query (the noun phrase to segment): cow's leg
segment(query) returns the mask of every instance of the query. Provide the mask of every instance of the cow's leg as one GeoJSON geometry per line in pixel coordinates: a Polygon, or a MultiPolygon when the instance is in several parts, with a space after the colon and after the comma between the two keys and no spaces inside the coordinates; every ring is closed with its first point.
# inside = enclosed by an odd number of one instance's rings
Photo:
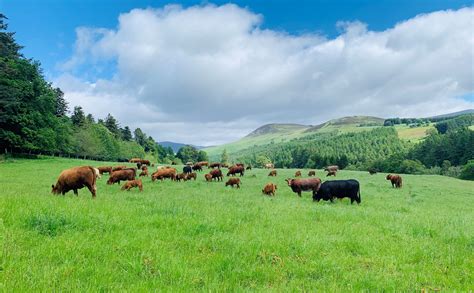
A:
{"type": "Polygon", "coordinates": [[[301,191],[299,191],[297,192],[299,197],[301,197],[301,191]]]}
{"type": "Polygon", "coordinates": [[[77,189],[73,189],[74,194],[77,196],[78,196],[78,192],[77,189]]]}
{"type": "Polygon", "coordinates": [[[92,195],[93,200],[96,196],[96,189],[97,191],[96,185],[92,186],[87,186],[92,195]]]}

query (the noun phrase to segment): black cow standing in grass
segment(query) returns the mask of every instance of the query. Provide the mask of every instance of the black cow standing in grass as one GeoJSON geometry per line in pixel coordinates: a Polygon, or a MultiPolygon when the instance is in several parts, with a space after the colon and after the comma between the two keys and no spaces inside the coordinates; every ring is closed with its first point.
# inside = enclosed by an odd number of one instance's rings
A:
{"type": "Polygon", "coordinates": [[[353,179],[348,180],[337,180],[327,181],[321,184],[319,190],[313,192],[313,200],[318,202],[322,199],[326,201],[329,200],[333,202],[334,198],[341,198],[347,197],[351,199],[351,205],[355,200],[359,205],[361,201],[360,192],[360,186],[358,181],[353,179]]]}
{"type": "Polygon", "coordinates": [[[191,171],[193,171],[191,166],[184,166],[183,169],[183,173],[188,174],[193,172],[191,171]]]}

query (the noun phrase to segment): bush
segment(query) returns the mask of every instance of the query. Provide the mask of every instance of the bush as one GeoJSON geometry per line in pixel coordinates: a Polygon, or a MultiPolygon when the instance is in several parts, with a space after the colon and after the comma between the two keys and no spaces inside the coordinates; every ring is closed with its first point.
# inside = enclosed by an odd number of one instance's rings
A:
{"type": "Polygon", "coordinates": [[[460,179],[469,180],[474,180],[474,160],[470,160],[462,169],[462,170],[459,176],[460,179]]]}

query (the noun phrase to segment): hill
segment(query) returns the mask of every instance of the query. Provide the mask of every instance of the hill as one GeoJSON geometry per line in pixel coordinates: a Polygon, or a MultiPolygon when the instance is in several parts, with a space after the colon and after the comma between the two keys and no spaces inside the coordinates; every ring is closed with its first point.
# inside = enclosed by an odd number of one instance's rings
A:
{"type": "MultiPolygon", "coordinates": [[[[168,141],[161,141],[163,142],[158,142],[158,144],[164,147],[170,147],[173,149],[174,153],[176,153],[180,150],[179,149],[189,144],[180,143],[168,141]]],[[[198,149],[203,149],[207,147],[202,146],[190,145],[198,149]]]]}
{"type": "Polygon", "coordinates": [[[431,117],[427,117],[430,118],[450,118],[462,115],[469,114],[474,114],[474,109],[467,109],[460,111],[451,113],[439,115],[431,117]]]}

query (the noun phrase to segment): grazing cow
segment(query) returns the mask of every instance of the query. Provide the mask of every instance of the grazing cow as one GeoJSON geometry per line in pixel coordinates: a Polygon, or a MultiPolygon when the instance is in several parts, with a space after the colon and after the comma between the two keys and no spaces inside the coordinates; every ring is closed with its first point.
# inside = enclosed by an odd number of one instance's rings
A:
{"type": "Polygon", "coordinates": [[[267,169],[273,169],[274,168],[274,164],[270,163],[267,163],[263,166],[267,169]]]}
{"type": "Polygon", "coordinates": [[[197,165],[201,165],[201,167],[204,166],[208,166],[209,165],[208,161],[201,161],[196,163],[197,165]]]}
{"type": "Polygon", "coordinates": [[[99,169],[94,167],[94,170],[96,175],[96,179],[101,179],[101,175],[99,169]]]}
{"type": "Polygon", "coordinates": [[[339,180],[327,181],[321,184],[319,190],[313,190],[313,200],[318,202],[322,199],[326,201],[329,200],[333,202],[334,198],[341,198],[347,197],[351,199],[351,204],[355,201],[359,204],[361,203],[360,190],[360,186],[358,181],[353,179],[348,180],[339,180]]]}
{"type": "Polygon", "coordinates": [[[192,179],[196,180],[197,178],[197,174],[194,172],[190,173],[188,173],[187,176],[187,180],[191,180],[192,179]]]}
{"type": "Polygon", "coordinates": [[[301,177],[302,176],[301,171],[296,171],[295,176],[296,177],[301,177]]]}
{"type": "Polygon", "coordinates": [[[109,173],[109,175],[112,171],[112,167],[110,166],[100,166],[102,167],[98,167],[99,172],[101,175],[105,173],[109,173]]]}
{"type": "Polygon", "coordinates": [[[145,165],[144,165],[140,168],[143,170],[148,170],[148,167],[145,165]]]}
{"type": "Polygon", "coordinates": [[[141,169],[142,165],[143,166],[141,162],[139,162],[136,164],[137,168],[137,169],[141,169]]]}
{"type": "Polygon", "coordinates": [[[244,163],[236,163],[235,166],[238,166],[245,167],[244,163]]]}
{"type": "Polygon", "coordinates": [[[172,180],[174,180],[176,176],[177,172],[175,168],[163,168],[165,169],[160,169],[154,172],[151,176],[152,181],[154,181],[157,179],[163,181],[163,179],[169,178],[172,180]]]}
{"type": "Polygon", "coordinates": [[[122,187],[121,190],[125,190],[130,191],[131,188],[138,187],[141,193],[143,191],[143,187],[142,182],[139,178],[138,180],[130,180],[125,183],[122,187]]]}
{"type": "Polygon", "coordinates": [[[271,172],[267,175],[273,177],[277,176],[277,171],[275,170],[271,170],[273,171],[269,171],[271,172]]]}
{"type": "Polygon", "coordinates": [[[229,165],[227,163],[223,163],[222,162],[221,167],[225,168],[229,168],[229,165]]]}
{"type": "Polygon", "coordinates": [[[116,166],[112,168],[112,172],[125,169],[128,168],[128,167],[124,165],[119,165],[121,166],[116,166]]]}
{"type": "Polygon", "coordinates": [[[188,161],[185,165],[191,166],[194,165],[193,162],[188,161]]]}
{"type": "Polygon", "coordinates": [[[308,172],[308,176],[311,177],[312,176],[316,176],[316,172],[313,170],[312,170],[308,172]]]}
{"type": "Polygon", "coordinates": [[[175,181],[182,181],[180,180],[186,181],[187,179],[187,174],[185,173],[179,173],[181,174],[177,174],[175,178],[174,177],[175,181]]]}
{"type": "Polygon", "coordinates": [[[368,171],[370,175],[373,175],[377,173],[378,172],[374,169],[369,169],[368,171]]]}
{"type": "Polygon", "coordinates": [[[173,162],[172,160],[171,165],[177,165],[177,164],[174,160],[173,162]]]}
{"type": "Polygon", "coordinates": [[[192,166],[192,170],[195,171],[202,171],[202,166],[200,164],[196,164],[192,166]]]}
{"type": "Polygon", "coordinates": [[[214,163],[210,163],[208,167],[209,169],[217,167],[218,168],[222,167],[221,166],[221,163],[217,162],[212,162],[214,163]]]}
{"type": "Polygon", "coordinates": [[[187,173],[192,173],[192,171],[193,171],[191,166],[187,166],[187,165],[183,167],[183,173],[189,174],[187,173]]]}
{"type": "Polygon", "coordinates": [[[148,160],[142,160],[139,162],[143,165],[145,165],[150,166],[150,161],[148,160]]]}
{"type": "Polygon", "coordinates": [[[228,171],[227,176],[231,176],[229,175],[235,176],[236,174],[240,174],[240,176],[243,176],[245,170],[243,166],[236,166],[238,165],[230,167],[228,171]]]}
{"type": "Polygon", "coordinates": [[[301,197],[301,192],[304,191],[313,191],[313,192],[318,190],[321,184],[321,180],[318,178],[309,178],[305,179],[285,179],[288,184],[288,185],[292,190],[292,191],[296,193],[301,197]]]}
{"type": "Polygon", "coordinates": [[[206,181],[209,182],[213,181],[212,180],[212,175],[210,174],[205,174],[204,176],[206,181]]]}
{"type": "Polygon", "coordinates": [[[128,161],[131,163],[136,163],[141,162],[141,159],[139,158],[133,158],[128,161]]]}
{"type": "Polygon", "coordinates": [[[89,166],[83,166],[81,167],[76,167],[65,170],[61,172],[57,181],[56,185],[52,185],[52,193],[65,195],[68,191],[73,190],[74,194],[79,195],[77,190],[82,188],[87,187],[91,193],[93,198],[95,198],[97,189],[96,184],[96,173],[93,167],[89,166]]]}
{"type": "Polygon", "coordinates": [[[250,165],[246,167],[246,170],[252,170],[252,166],[250,165]]]}
{"type": "Polygon", "coordinates": [[[135,170],[130,168],[131,169],[118,170],[111,173],[107,183],[109,185],[116,183],[120,184],[120,181],[130,180],[134,180],[136,175],[135,170]]]}
{"type": "Polygon", "coordinates": [[[262,190],[262,193],[267,195],[274,196],[277,189],[277,185],[272,183],[267,183],[262,190]]]}
{"type": "Polygon", "coordinates": [[[324,168],[324,171],[328,172],[333,171],[337,172],[339,169],[340,168],[336,165],[332,165],[330,166],[326,166],[328,167],[324,168]]]}
{"type": "Polygon", "coordinates": [[[148,169],[143,169],[139,175],[139,177],[145,176],[149,176],[148,169]]]}
{"type": "Polygon", "coordinates": [[[326,177],[333,176],[335,177],[337,172],[335,171],[328,171],[327,175],[326,176],[326,177]]]}
{"type": "Polygon", "coordinates": [[[225,184],[226,187],[230,185],[233,188],[235,184],[237,187],[238,188],[240,188],[240,183],[241,183],[239,178],[230,178],[225,184]]]}
{"type": "Polygon", "coordinates": [[[211,170],[209,174],[211,175],[212,179],[212,180],[217,179],[217,181],[223,181],[223,175],[221,170],[219,169],[215,169],[211,170]]]}
{"type": "Polygon", "coordinates": [[[386,178],[386,179],[391,181],[392,187],[397,188],[401,188],[402,186],[402,177],[398,175],[396,175],[388,174],[386,178]]]}

